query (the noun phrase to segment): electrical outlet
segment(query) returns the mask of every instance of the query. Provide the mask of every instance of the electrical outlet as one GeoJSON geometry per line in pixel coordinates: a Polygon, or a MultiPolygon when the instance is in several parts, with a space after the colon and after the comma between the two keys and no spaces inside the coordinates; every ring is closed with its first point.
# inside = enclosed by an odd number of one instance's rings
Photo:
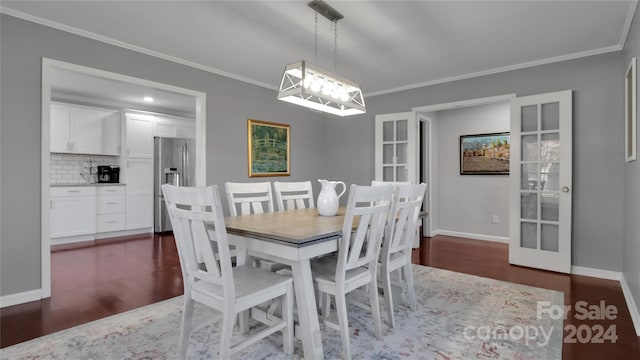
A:
{"type": "Polygon", "coordinates": [[[499,216],[497,215],[492,215],[492,223],[494,224],[498,224],[499,222],[499,216]]]}

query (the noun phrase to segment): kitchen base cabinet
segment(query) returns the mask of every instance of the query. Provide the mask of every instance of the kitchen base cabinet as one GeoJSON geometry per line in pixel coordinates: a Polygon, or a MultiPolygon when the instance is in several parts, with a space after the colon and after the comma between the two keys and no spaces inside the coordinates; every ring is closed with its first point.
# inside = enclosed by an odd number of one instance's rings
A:
{"type": "MultiPolygon", "coordinates": [[[[142,233],[147,233],[151,231],[151,225],[145,226],[135,229],[127,229],[127,187],[122,183],[121,185],[95,185],[67,186],[54,186],[50,188],[51,203],[50,214],[50,233],[51,245],[55,245],[89,241],[105,238],[132,235],[142,233]]],[[[132,211],[137,212],[142,211],[133,206],[132,211]]],[[[150,200],[147,206],[152,206],[150,200]]],[[[151,210],[147,211],[151,214],[151,210]]]]}
{"type": "Polygon", "coordinates": [[[57,187],[51,188],[50,229],[50,238],[58,238],[93,234],[96,230],[96,191],[95,187],[89,186],[80,186],[76,187],[57,187]]]}
{"type": "Polygon", "coordinates": [[[96,216],[96,233],[125,230],[125,225],[126,214],[125,209],[125,186],[99,186],[97,189],[96,216]]]}

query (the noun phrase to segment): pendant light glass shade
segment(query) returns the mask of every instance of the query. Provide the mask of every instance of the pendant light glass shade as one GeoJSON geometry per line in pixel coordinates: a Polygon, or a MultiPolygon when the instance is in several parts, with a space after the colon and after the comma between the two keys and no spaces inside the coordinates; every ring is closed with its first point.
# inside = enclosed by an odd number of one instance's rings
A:
{"type": "Polygon", "coordinates": [[[366,111],[363,95],[359,85],[346,79],[340,77],[319,67],[302,60],[296,63],[290,64],[285,67],[279,90],[278,99],[317,110],[340,116],[346,116],[365,113],[366,111]]]}

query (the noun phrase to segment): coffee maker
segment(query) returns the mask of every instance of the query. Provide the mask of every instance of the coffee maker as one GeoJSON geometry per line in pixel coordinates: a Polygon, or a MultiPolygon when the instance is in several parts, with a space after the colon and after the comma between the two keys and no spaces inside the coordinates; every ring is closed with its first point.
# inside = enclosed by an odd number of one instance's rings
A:
{"type": "Polygon", "coordinates": [[[98,183],[119,183],[119,166],[111,165],[105,166],[98,166],[97,169],[98,183]]]}

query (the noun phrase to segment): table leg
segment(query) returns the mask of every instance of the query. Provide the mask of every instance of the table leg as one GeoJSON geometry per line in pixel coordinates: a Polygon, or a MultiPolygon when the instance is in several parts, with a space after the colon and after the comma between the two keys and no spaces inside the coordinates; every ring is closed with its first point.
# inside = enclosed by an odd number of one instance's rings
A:
{"type": "Polygon", "coordinates": [[[293,281],[295,289],[296,301],[298,309],[298,317],[300,324],[300,329],[302,333],[300,337],[303,343],[304,357],[306,360],[315,359],[323,359],[323,352],[321,335],[318,318],[313,283],[313,279],[310,266],[310,261],[307,259],[292,264],[293,281]]]}

